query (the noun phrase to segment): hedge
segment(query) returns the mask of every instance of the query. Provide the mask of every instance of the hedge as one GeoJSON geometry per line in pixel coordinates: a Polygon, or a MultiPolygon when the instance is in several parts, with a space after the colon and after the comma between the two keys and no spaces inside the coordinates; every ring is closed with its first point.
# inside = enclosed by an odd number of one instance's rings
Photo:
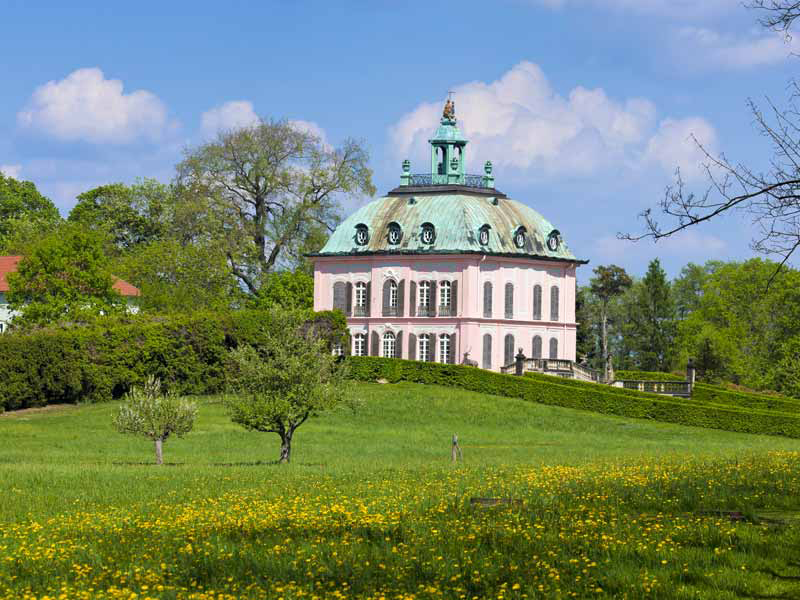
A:
{"type": "Polygon", "coordinates": [[[721,405],[727,405],[766,410],[776,410],[791,413],[800,413],[800,399],[780,396],[771,396],[763,394],[740,392],[729,390],[719,386],[701,383],[696,383],[693,390],[693,398],[699,401],[721,405]]]}
{"type": "Polygon", "coordinates": [[[372,357],[350,357],[348,360],[352,378],[364,381],[383,379],[389,382],[403,381],[456,387],[482,393],[515,398],[549,405],[586,410],[625,417],[649,419],[672,423],[747,433],[777,435],[800,438],[800,419],[796,415],[772,411],[712,405],[652,394],[625,394],[593,384],[578,386],[556,380],[551,381],[502,374],[471,367],[372,357]]]}
{"type": "MultiPolygon", "coordinates": [[[[159,318],[129,317],[117,320],[103,319],[90,326],[43,329],[28,334],[11,333],[0,336],[0,372],[3,378],[0,387],[0,411],[63,403],[92,402],[119,397],[150,374],[160,377],[165,385],[180,394],[208,394],[222,391],[225,381],[224,361],[228,351],[242,343],[258,346],[270,331],[273,312],[248,310],[229,313],[199,313],[159,318]]],[[[344,317],[338,312],[305,314],[306,323],[330,342],[343,340],[348,336],[344,317]]]]}
{"type": "Polygon", "coordinates": [[[631,370],[620,370],[615,372],[615,379],[620,380],[658,381],[686,381],[686,377],[679,375],[669,373],[631,370]]]}

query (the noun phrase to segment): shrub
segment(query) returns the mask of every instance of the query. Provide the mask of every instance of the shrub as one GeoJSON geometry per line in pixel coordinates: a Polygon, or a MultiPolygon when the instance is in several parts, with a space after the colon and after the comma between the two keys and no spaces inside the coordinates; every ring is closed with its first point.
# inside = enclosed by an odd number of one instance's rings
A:
{"type": "MultiPolygon", "coordinates": [[[[6,409],[17,409],[56,403],[94,402],[121,397],[135,385],[141,385],[149,374],[160,379],[165,388],[178,394],[208,394],[221,392],[225,385],[225,361],[229,350],[244,344],[259,348],[274,328],[275,313],[270,311],[245,310],[229,313],[199,313],[166,317],[130,317],[102,319],[89,326],[42,329],[29,333],[13,333],[0,336],[0,371],[3,375],[3,384],[0,388],[0,406],[6,409]]],[[[339,312],[317,313],[303,312],[311,328],[326,341],[346,338],[347,332],[339,312]]]]}
{"type": "Polygon", "coordinates": [[[685,376],[668,373],[647,371],[625,370],[615,371],[615,379],[620,380],[658,381],[687,381],[685,376]]]}
{"type": "Polygon", "coordinates": [[[469,367],[374,357],[349,357],[351,377],[370,382],[382,378],[392,383],[403,381],[457,387],[483,393],[515,398],[551,405],[635,418],[644,418],[673,423],[739,432],[800,437],[800,418],[795,414],[730,406],[706,405],[697,401],[643,393],[585,383],[525,377],[517,377],[469,367]]]}

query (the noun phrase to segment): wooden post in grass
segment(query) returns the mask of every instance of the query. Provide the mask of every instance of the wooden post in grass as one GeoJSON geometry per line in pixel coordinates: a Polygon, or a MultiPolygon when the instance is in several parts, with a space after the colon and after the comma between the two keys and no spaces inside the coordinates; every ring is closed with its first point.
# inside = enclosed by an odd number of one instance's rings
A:
{"type": "Polygon", "coordinates": [[[463,454],[461,449],[458,443],[458,438],[457,434],[453,434],[452,441],[452,447],[451,458],[454,463],[459,460],[463,461],[463,454]]]}

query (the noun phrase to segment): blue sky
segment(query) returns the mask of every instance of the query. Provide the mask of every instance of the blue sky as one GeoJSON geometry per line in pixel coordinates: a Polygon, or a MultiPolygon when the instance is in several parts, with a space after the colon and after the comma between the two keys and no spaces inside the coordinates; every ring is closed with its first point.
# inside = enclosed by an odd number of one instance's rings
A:
{"type": "Polygon", "coordinates": [[[0,169],[33,182],[67,214],[78,193],[104,183],[150,176],[169,181],[184,149],[211,138],[217,128],[247,123],[258,116],[288,118],[323,135],[333,146],[347,136],[364,139],[369,148],[379,194],[398,184],[401,159],[409,157],[415,173],[426,170],[427,135],[434,129],[448,90],[454,90],[458,122],[470,139],[467,170],[479,173],[486,158],[494,161],[497,188],[538,210],[561,230],[576,255],[592,260],[581,278],[589,277],[591,264],[617,263],[640,275],[651,258],[658,256],[672,275],[687,261],[748,258],[754,231],[745,215],[733,215],[663,244],[616,241],[617,231],[639,232],[638,212],[658,202],[677,165],[696,189],[704,189],[697,150],[688,138],[693,133],[711,150],[756,167],[767,165],[770,148],[753,127],[746,99],[785,101],[787,83],[798,67],[797,44],[756,26],[756,14],[741,7],[739,0],[501,0],[490,2],[241,2],[33,3],[0,1],[5,30],[0,42],[0,169]]]}

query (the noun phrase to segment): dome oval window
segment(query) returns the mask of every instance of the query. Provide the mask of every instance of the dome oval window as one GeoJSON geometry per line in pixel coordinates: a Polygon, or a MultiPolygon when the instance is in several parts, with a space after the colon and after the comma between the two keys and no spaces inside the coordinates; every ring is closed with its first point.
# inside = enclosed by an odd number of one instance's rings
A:
{"type": "Polygon", "coordinates": [[[363,246],[367,244],[369,240],[369,234],[367,226],[363,224],[360,224],[356,226],[355,240],[358,245],[363,246]]]}
{"type": "Polygon", "coordinates": [[[488,244],[489,242],[490,227],[487,223],[480,228],[478,237],[480,245],[484,246],[488,244]]]}
{"type": "Polygon", "coordinates": [[[514,243],[517,248],[524,248],[526,241],[527,233],[525,227],[519,227],[514,234],[514,243]]]}
{"type": "Polygon", "coordinates": [[[547,246],[550,251],[556,252],[559,248],[561,241],[560,236],[560,232],[557,230],[552,230],[548,236],[547,241],[547,246]]]}
{"type": "Polygon", "coordinates": [[[423,223],[421,230],[421,241],[425,244],[432,245],[435,241],[436,234],[434,226],[430,223],[423,223]]]}
{"type": "Polygon", "coordinates": [[[388,227],[388,232],[387,237],[389,244],[394,245],[399,244],[402,239],[402,231],[400,226],[396,223],[390,223],[388,227]]]}

